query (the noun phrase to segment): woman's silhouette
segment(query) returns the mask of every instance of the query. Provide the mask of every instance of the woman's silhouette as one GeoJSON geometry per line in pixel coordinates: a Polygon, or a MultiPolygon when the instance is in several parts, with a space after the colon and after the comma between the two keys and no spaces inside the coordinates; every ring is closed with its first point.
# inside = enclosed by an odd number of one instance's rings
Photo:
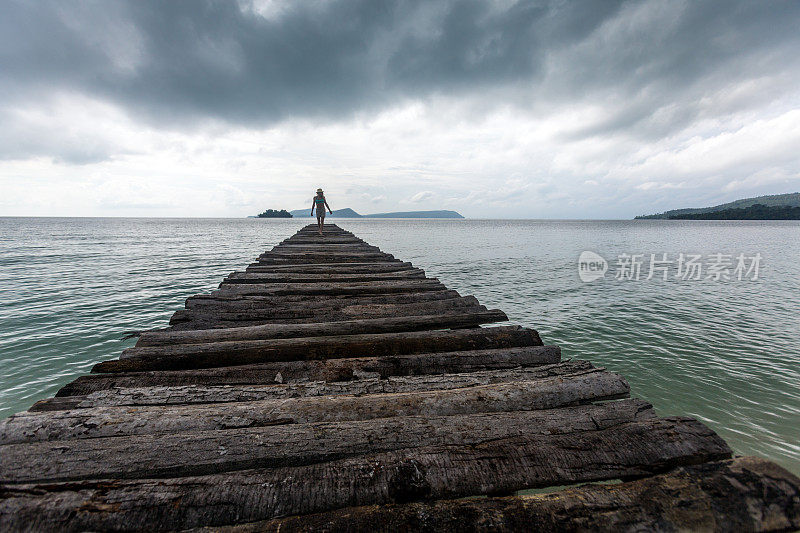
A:
{"type": "Polygon", "coordinates": [[[326,206],[328,210],[332,215],[332,211],[327,203],[321,188],[316,190],[316,195],[312,202],[311,215],[314,215],[314,210],[316,207],[317,215],[317,219],[319,234],[323,236],[323,230],[326,206]]]}

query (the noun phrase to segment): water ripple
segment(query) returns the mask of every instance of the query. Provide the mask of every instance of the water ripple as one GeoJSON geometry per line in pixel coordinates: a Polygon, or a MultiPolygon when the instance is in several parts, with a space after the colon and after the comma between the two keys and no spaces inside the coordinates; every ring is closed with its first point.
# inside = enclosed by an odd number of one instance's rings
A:
{"type": "MultiPolygon", "coordinates": [[[[583,358],[625,375],[635,395],[651,402],[661,414],[692,415],[712,427],[740,453],[763,455],[800,473],[800,312],[800,224],[794,222],[606,221],[350,220],[339,223],[373,244],[414,263],[464,295],[473,294],[488,307],[504,309],[513,322],[536,328],[547,343],[561,345],[565,358],[583,358]],[[760,280],[727,282],[659,280],[622,282],[609,278],[586,284],[578,279],[576,261],[583,250],[593,250],[609,260],[622,253],[761,253],[764,259],[760,280]]],[[[163,326],[189,295],[215,289],[223,276],[250,263],[254,257],[306,224],[309,220],[151,219],[0,219],[0,362],[0,417],[22,410],[89,370],[96,361],[113,358],[134,341],[121,341],[123,331],[163,326]]]]}

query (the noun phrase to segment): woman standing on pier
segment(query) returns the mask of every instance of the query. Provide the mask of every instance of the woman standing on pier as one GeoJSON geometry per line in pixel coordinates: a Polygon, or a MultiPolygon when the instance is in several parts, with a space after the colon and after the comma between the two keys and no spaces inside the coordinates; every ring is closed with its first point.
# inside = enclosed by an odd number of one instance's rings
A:
{"type": "Polygon", "coordinates": [[[315,196],[312,202],[311,214],[314,215],[314,210],[316,207],[317,215],[317,219],[319,234],[322,235],[323,231],[325,212],[326,206],[328,210],[332,215],[332,211],[327,203],[322,189],[318,188],[315,196]]]}

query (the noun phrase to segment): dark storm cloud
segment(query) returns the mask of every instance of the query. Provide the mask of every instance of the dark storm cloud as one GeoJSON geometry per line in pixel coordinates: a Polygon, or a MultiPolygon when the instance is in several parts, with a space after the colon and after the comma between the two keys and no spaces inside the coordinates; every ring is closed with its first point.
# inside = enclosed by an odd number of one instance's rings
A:
{"type": "MultiPolygon", "coordinates": [[[[685,126],[699,118],[707,118],[761,105],[795,90],[800,64],[800,34],[797,30],[800,19],[800,2],[687,2],[678,13],[665,8],[676,3],[650,4],[653,20],[648,33],[628,29],[624,15],[613,28],[619,33],[610,33],[605,40],[605,48],[585,51],[567,56],[569,73],[559,86],[567,98],[574,98],[578,87],[590,95],[601,95],[620,107],[606,119],[576,131],[575,138],[621,131],[647,138],[659,138],[685,126]],[[740,84],[774,78],[749,94],[733,97],[740,84]]],[[[628,21],[646,14],[646,9],[639,13],[629,13],[628,21]]]]}
{"type": "Polygon", "coordinates": [[[729,82],[730,76],[757,77],[796,63],[800,2],[625,2],[619,1],[575,2],[552,1],[491,3],[482,1],[408,2],[356,1],[290,2],[275,16],[265,17],[237,2],[137,1],[125,2],[6,2],[0,24],[0,106],[18,105],[57,94],[75,93],[116,103],[137,118],[174,127],[206,118],[260,127],[288,118],[335,119],[363,111],[373,111],[399,101],[433,95],[499,98],[520,106],[593,99],[631,102],[628,108],[574,133],[582,137],[622,129],[641,129],[643,135],[661,135],[701,114],[697,99],[729,82]],[[678,101],[683,109],[652,120],[653,110],[678,101]]]}
{"type": "Polygon", "coordinates": [[[292,116],[339,116],[360,110],[379,107],[401,98],[424,96],[433,93],[462,93],[536,78],[548,46],[580,39],[618,9],[613,2],[600,2],[585,11],[573,7],[559,8],[537,3],[519,3],[502,10],[482,1],[456,2],[379,2],[366,0],[322,3],[291,2],[282,15],[270,20],[234,2],[146,2],[81,4],[12,2],[1,25],[3,88],[8,100],[55,90],[74,90],[114,101],[133,110],[167,120],[208,116],[236,122],[266,123],[292,116]]]}

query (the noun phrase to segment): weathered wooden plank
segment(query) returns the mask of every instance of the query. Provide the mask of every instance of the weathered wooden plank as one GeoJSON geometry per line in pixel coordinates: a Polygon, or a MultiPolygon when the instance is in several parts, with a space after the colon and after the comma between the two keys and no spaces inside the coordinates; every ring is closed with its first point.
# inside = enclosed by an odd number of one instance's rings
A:
{"type": "Polygon", "coordinates": [[[187,309],[195,309],[204,305],[209,308],[225,306],[241,306],[246,305],[251,308],[294,309],[312,307],[316,303],[324,303],[326,308],[340,308],[358,305],[379,305],[394,306],[426,303],[434,301],[449,300],[464,298],[462,301],[472,306],[481,306],[475,296],[467,296],[461,297],[456,291],[448,290],[439,290],[389,294],[343,294],[307,295],[280,295],[238,294],[225,291],[215,291],[211,294],[197,295],[187,300],[187,309]]]}
{"type": "Polygon", "coordinates": [[[304,233],[297,233],[281,241],[283,243],[288,241],[308,239],[315,239],[319,241],[324,242],[328,239],[335,238],[344,238],[359,239],[351,233],[343,234],[338,235],[326,234],[321,237],[318,232],[312,235],[304,233]]]}
{"type": "MultiPolygon", "coordinates": [[[[0,504],[0,527],[52,528],[54,524],[66,531],[125,529],[133,524],[143,529],[173,529],[230,524],[358,506],[509,492],[525,488],[620,478],[627,479],[664,472],[674,467],[730,457],[730,449],[710,430],[696,421],[683,419],[648,419],[579,434],[529,434],[467,445],[455,444],[408,448],[309,465],[190,477],[14,485],[1,486],[0,493],[7,495],[0,504]]],[[[89,444],[107,439],[91,439],[80,444],[89,444]]]]}
{"type": "MultiPolygon", "coordinates": [[[[350,232],[341,228],[336,224],[326,223],[322,230],[323,234],[339,234],[354,235],[350,232]]],[[[305,235],[318,236],[318,228],[316,224],[310,223],[297,231],[296,235],[305,235]]]]}
{"type": "Polygon", "coordinates": [[[377,272],[391,272],[411,269],[413,267],[412,263],[404,262],[398,260],[389,262],[372,262],[366,263],[360,262],[338,263],[328,263],[322,264],[314,263],[272,264],[252,263],[245,269],[249,272],[283,272],[306,273],[351,273],[360,272],[364,273],[377,272]]]}
{"type": "MultiPolygon", "coordinates": [[[[198,316],[230,313],[234,315],[241,313],[241,317],[229,317],[228,320],[244,320],[275,316],[292,316],[294,312],[299,317],[318,315],[344,313],[352,315],[349,319],[359,319],[385,309],[390,314],[378,316],[415,316],[432,314],[447,310],[455,309],[486,310],[484,306],[480,305],[475,298],[470,296],[462,297],[445,294],[445,291],[430,291],[431,298],[418,297],[423,293],[404,293],[413,296],[396,300],[382,295],[332,295],[287,302],[265,303],[266,300],[239,301],[227,300],[207,301],[200,305],[193,305],[180,313],[187,313],[198,316]]],[[[268,297],[277,300],[282,297],[268,297]]]]}
{"type": "MultiPolygon", "coordinates": [[[[261,284],[266,289],[272,290],[277,289],[285,289],[283,294],[307,294],[303,290],[296,293],[292,290],[301,289],[308,289],[317,290],[329,288],[384,287],[391,289],[398,287],[402,288],[418,286],[424,287],[433,286],[441,290],[447,290],[437,278],[404,276],[399,279],[372,279],[351,281],[347,280],[343,281],[334,279],[327,281],[297,282],[271,283],[268,277],[261,284]]],[[[231,284],[227,278],[223,278],[223,285],[231,284]]],[[[258,276],[253,276],[254,283],[258,284],[258,276]]],[[[226,287],[226,290],[235,290],[239,287],[226,287]]],[[[325,289],[321,294],[329,292],[325,289]]]]}
{"type": "Polygon", "coordinates": [[[393,255],[384,252],[356,251],[343,251],[320,250],[316,251],[271,251],[263,253],[257,258],[259,262],[288,261],[317,262],[380,261],[385,261],[394,259],[393,255]]]}
{"type": "MultiPolygon", "coordinates": [[[[317,239],[321,238],[325,239],[340,238],[344,238],[361,239],[349,231],[342,231],[338,237],[333,235],[325,235],[320,238],[317,232],[311,233],[307,231],[301,230],[284,239],[284,241],[299,239],[317,239]]],[[[327,224],[325,229],[327,233],[327,224]]]]}
{"type": "MultiPolygon", "coordinates": [[[[317,235],[318,226],[313,219],[310,219],[310,223],[298,230],[297,234],[306,234],[317,235]]],[[[324,224],[323,229],[324,233],[330,232],[334,232],[345,233],[349,234],[352,232],[345,230],[337,225],[338,224],[328,222],[324,224]]]]}
{"type": "Polygon", "coordinates": [[[391,505],[353,507],[328,512],[233,526],[196,529],[193,533],[290,533],[328,531],[371,532],[414,531],[490,531],[495,533],[530,531],[786,531],[800,530],[800,479],[774,463],[755,457],[738,457],[729,460],[679,467],[665,474],[618,484],[592,484],[540,495],[448,500],[391,505]]]}
{"type": "MultiPolygon", "coordinates": [[[[325,237],[322,241],[313,239],[287,240],[280,243],[277,247],[283,249],[308,247],[309,248],[316,247],[320,249],[335,249],[339,247],[344,250],[353,248],[357,249],[362,246],[371,246],[365,241],[349,239],[345,237],[325,237]]],[[[379,251],[382,251],[377,247],[373,247],[379,251]]]]}
{"type": "Polygon", "coordinates": [[[323,240],[311,238],[303,237],[295,239],[287,239],[278,244],[281,246],[318,246],[322,247],[335,246],[355,246],[369,244],[360,239],[343,236],[327,236],[322,239],[323,240]]]}
{"type": "Polygon", "coordinates": [[[356,237],[352,235],[327,235],[321,238],[318,236],[296,235],[283,240],[280,244],[289,243],[299,243],[330,244],[345,243],[343,244],[356,243],[366,243],[363,239],[356,237]]]}
{"type": "MultiPolygon", "coordinates": [[[[318,237],[318,229],[315,223],[303,227],[289,238],[297,238],[301,236],[305,236],[318,237]]],[[[337,234],[353,236],[352,232],[345,230],[334,224],[326,223],[323,228],[323,234],[337,234]]]]}
{"type": "Polygon", "coordinates": [[[309,283],[311,282],[332,281],[340,282],[345,281],[363,281],[425,278],[424,270],[417,268],[388,272],[341,273],[331,271],[310,273],[280,272],[254,272],[249,270],[233,272],[224,279],[231,280],[264,280],[261,282],[309,283]]]}
{"type": "MultiPolygon", "coordinates": [[[[301,236],[305,236],[318,237],[318,229],[316,224],[310,224],[303,227],[290,237],[290,239],[297,238],[301,236]]],[[[337,233],[339,234],[353,236],[353,233],[347,230],[341,228],[335,224],[326,223],[323,228],[323,234],[333,233],[337,233]]]]}
{"type": "Polygon", "coordinates": [[[292,253],[316,252],[321,251],[346,252],[364,252],[381,253],[380,248],[366,243],[282,243],[277,245],[266,253],[274,251],[292,253]]]}
{"type": "Polygon", "coordinates": [[[319,249],[346,250],[367,250],[372,251],[381,250],[378,246],[371,245],[363,241],[349,242],[341,243],[331,242],[328,240],[313,242],[291,241],[283,241],[271,249],[280,249],[299,250],[310,249],[314,250],[319,249]]]}
{"type": "MultiPolygon", "coordinates": [[[[430,308],[418,309],[425,306],[418,306],[414,309],[407,309],[403,307],[377,306],[371,313],[369,309],[354,310],[351,306],[339,309],[317,311],[310,309],[293,311],[247,310],[225,312],[209,311],[184,311],[176,312],[171,321],[170,331],[183,331],[205,329],[241,327],[270,324],[336,322],[350,320],[366,314],[375,318],[397,316],[415,316],[420,312],[432,312],[430,308]]],[[[445,306],[436,306],[443,312],[482,312],[487,310],[482,306],[470,306],[460,302],[445,306]]]]}
{"type": "Polygon", "coordinates": [[[507,321],[508,317],[500,310],[490,310],[481,312],[461,313],[456,311],[447,314],[388,317],[332,322],[301,324],[276,324],[209,330],[145,332],[139,338],[136,347],[184,344],[194,344],[225,341],[322,336],[413,331],[480,326],[478,325],[507,321]]]}
{"type": "MultiPolygon", "coordinates": [[[[318,227],[313,218],[312,217],[309,224],[299,229],[294,235],[309,235],[316,236],[318,233],[318,227]]],[[[323,233],[340,233],[352,235],[351,232],[340,227],[334,223],[326,222],[323,227],[323,233]]]]}
{"type": "Polygon", "coordinates": [[[453,350],[496,348],[516,346],[543,345],[536,330],[519,326],[500,326],[498,327],[425,331],[407,331],[384,333],[363,333],[359,334],[248,340],[216,341],[200,343],[135,347],[123,350],[120,358],[126,360],[151,360],[181,356],[201,356],[205,354],[259,354],[263,353],[276,357],[288,357],[281,360],[328,358],[358,356],[355,352],[363,351],[370,356],[449,351],[440,349],[452,345],[458,345],[453,350]]]}
{"type": "Polygon", "coordinates": [[[321,238],[316,230],[312,232],[301,230],[283,240],[288,241],[310,239],[324,240],[342,238],[357,239],[361,240],[360,238],[349,231],[339,231],[338,234],[334,231],[328,231],[327,224],[322,236],[321,238]]]}
{"type": "Polygon", "coordinates": [[[353,282],[399,280],[414,279],[425,279],[425,272],[419,269],[410,269],[394,272],[339,274],[334,273],[316,274],[302,274],[247,272],[234,272],[224,278],[226,283],[310,283],[335,282],[353,282]]]}
{"type": "Polygon", "coordinates": [[[333,383],[317,382],[255,387],[197,387],[124,390],[124,395],[96,394],[90,399],[79,397],[74,410],[20,413],[0,423],[0,443],[151,433],[181,430],[263,426],[279,423],[355,420],[394,416],[443,415],[519,410],[548,409],[560,406],[626,397],[629,392],[628,384],[619,376],[601,369],[590,369],[548,377],[548,373],[529,370],[500,371],[457,375],[395,378],[391,380],[369,380],[333,383]],[[118,409],[136,404],[142,409],[118,409]],[[229,406],[225,402],[240,402],[229,406]]]}
{"type": "Polygon", "coordinates": [[[120,359],[98,363],[91,372],[116,372],[150,370],[174,370],[196,368],[204,368],[279,361],[394,355],[522,346],[543,345],[536,330],[516,326],[456,330],[392,333],[243,341],[233,341],[186,345],[131,348],[123,351],[120,359]]]}
{"type": "Polygon", "coordinates": [[[286,257],[315,257],[321,255],[327,255],[337,257],[347,257],[376,258],[380,259],[384,258],[393,259],[392,255],[385,252],[381,252],[378,248],[369,246],[361,246],[344,249],[327,248],[323,245],[312,246],[296,248],[296,249],[276,247],[259,255],[259,259],[266,259],[286,257]]]}
{"type": "Polygon", "coordinates": [[[620,375],[602,370],[594,370],[582,374],[531,381],[519,381],[450,389],[360,395],[318,396],[200,405],[122,407],[107,407],[35,413],[24,412],[0,421],[0,444],[181,432],[219,430],[287,424],[354,421],[403,416],[443,416],[548,409],[596,401],[620,399],[628,396],[629,386],[620,375]]]}
{"type": "Polygon", "coordinates": [[[279,245],[296,244],[325,246],[332,244],[359,245],[370,245],[367,242],[351,234],[332,234],[318,235],[320,234],[310,235],[295,235],[280,242],[279,245]]]}
{"type": "Polygon", "coordinates": [[[395,450],[433,446],[467,446],[474,449],[502,438],[523,437],[528,445],[536,443],[553,453],[569,454],[571,450],[585,450],[583,461],[608,461],[608,468],[624,470],[625,456],[634,453],[633,448],[653,443],[660,452],[652,460],[657,464],[684,457],[707,460],[730,455],[730,450],[718,436],[693,418],[653,418],[649,403],[622,400],[618,402],[584,405],[559,409],[434,417],[393,417],[357,421],[285,425],[209,431],[10,444],[1,447],[0,482],[22,483],[26,482],[113,478],[168,477],[208,474],[252,468],[295,466],[395,450]],[[606,457],[585,446],[590,443],[599,446],[608,439],[622,448],[606,457]],[[605,432],[618,436],[625,435],[626,440],[609,439],[605,432]],[[191,454],[186,454],[186,442],[191,442],[191,454]],[[647,416],[646,420],[630,421],[638,416],[647,416]]]}
{"type": "Polygon", "coordinates": [[[356,319],[366,316],[375,318],[413,316],[424,314],[457,312],[461,313],[482,312],[488,311],[485,307],[477,304],[473,297],[460,298],[404,304],[353,304],[344,306],[330,305],[321,300],[317,306],[302,305],[283,307],[236,309],[205,308],[176,311],[170,319],[171,330],[191,330],[254,325],[274,323],[288,323],[333,322],[356,319]]]}
{"type": "Polygon", "coordinates": [[[266,384],[230,385],[170,385],[118,388],[96,391],[87,395],[58,397],[39,401],[30,408],[29,412],[36,412],[118,406],[146,406],[199,404],[237,402],[317,396],[383,394],[452,389],[499,383],[508,383],[520,381],[534,381],[556,377],[573,377],[596,369],[588,361],[569,361],[562,363],[533,367],[495,370],[441,375],[398,376],[386,378],[368,377],[356,380],[335,382],[311,381],[266,384]]]}
{"type": "Polygon", "coordinates": [[[163,477],[205,474],[259,467],[293,466],[399,449],[436,445],[471,445],[512,436],[550,436],[558,434],[595,431],[655,417],[650,404],[637,400],[624,400],[598,405],[592,404],[553,410],[429,417],[397,417],[345,422],[298,424],[185,433],[178,433],[10,444],[0,446],[0,482],[22,482],[114,478],[163,477]],[[192,443],[190,455],[183,453],[189,439],[192,443]]]}
{"type": "Polygon", "coordinates": [[[394,280],[389,281],[337,282],[314,283],[234,284],[224,282],[220,283],[220,290],[227,293],[244,294],[286,295],[297,294],[317,295],[332,294],[386,294],[447,289],[444,285],[435,278],[426,278],[424,279],[394,280]]]}
{"type": "MultiPolygon", "coordinates": [[[[338,246],[345,249],[350,248],[366,248],[372,251],[380,248],[362,240],[352,241],[353,237],[344,235],[326,235],[321,237],[317,235],[313,237],[303,237],[287,239],[278,244],[274,249],[284,246],[290,246],[294,245],[302,247],[303,246],[334,249],[338,246]],[[347,241],[345,242],[336,242],[338,241],[347,241]]],[[[266,250],[262,253],[268,253],[272,250],[266,250]]]]}
{"type": "Polygon", "coordinates": [[[333,382],[372,378],[385,379],[394,376],[426,375],[450,373],[458,373],[526,367],[554,364],[560,362],[560,347],[550,345],[474,350],[439,353],[302,361],[293,361],[178,371],[152,371],[106,374],[92,374],[81,376],[58,391],[56,398],[84,395],[99,391],[121,388],[159,386],[170,387],[185,385],[227,385],[290,383],[301,381],[324,381],[333,382]]]}
{"type": "Polygon", "coordinates": [[[289,256],[281,257],[259,258],[259,265],[288,265],[303,264],[301,265],[311,264],[324,265],[330,263],[347,263],[360,264],[366,262],[373,261],[382,263],[391,261],[393,257],[382,256],[374,257],[354,256],[350,257],[340,256],[333,256],[329,254],[320,254],[313,256],[304,255],[302,256],[289,256]]]}
{"type": "MultiPolygon", "coordinates": [[[[397,294],[395,298],[384,295],[357,295],[293,296],[289,297],[275,296],[235,295],[227,297],[218,293],[206,299],[193,298],[186,301],[187,310],[176,311],[169,321],[173,326],[190,321],[211,323],[211,327],[218,327],[217,323],[234,322],[230,327],[251,325],[274,322],[300,322],[303,318],[307,322],[328,322],[357,319],[366,316],[374,318],[397,316],[411,316],[457,312],[479,312],[487,310],[473,296],[461,297],[454,291],[429,291],[397,294]]],[[[189,329],[205,329],[201,326],[189,329]]]]}
{"type": "MultiPolygon", "coordinates": [[[[186,299],[186,309],[219,308],[294,308],[312,303],[325,302],[326,306],[339,308],[351,305],[362,304],[396,304],[419,303],[428,301],[453,299],[461,297],[457,291],[451,290],[442,290],[394,294],[390,295],[290,295],[277,296],[226,294],[199,294],[186,299]]],[[[472,305],[480,305],[477,299],[467,296],[472,305]]]]}
{"type": "Polygon", "coordinates": [[[360,263],[374,261],[385,262],[394,258],[386,254],[339,254],[332,252],[323,252],[313,253],[309,252],[304,254],[294,253],[272,253],[268,256],[261,256],[256,260],[261,264],[277,264],[314,263],[318,264],[335,263],[339,262],[344,263],[360,263]]]}
{"type": "Polygon", "coordinates": [[[288,239],[294,240],[303,238],[323,240],[327,238],[358,238],[351,232],[335,228],[331,229],[325,227],[322,231],[322,236],[316,228],[302,229],[288,239]]]}

